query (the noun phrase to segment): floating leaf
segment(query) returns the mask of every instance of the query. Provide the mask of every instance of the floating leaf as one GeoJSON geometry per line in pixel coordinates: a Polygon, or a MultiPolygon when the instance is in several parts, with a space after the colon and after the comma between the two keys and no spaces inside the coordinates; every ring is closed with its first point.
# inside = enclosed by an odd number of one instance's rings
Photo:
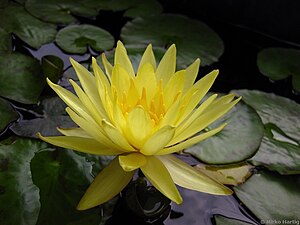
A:
{"type": "Polygon", "coordinates": [[[219,60],[217,59],[222,55],[224,47],[221,39],[215,32],[204,23],[179,15],[165,14],[167,15],[160,15],[144,18],[137,18],[129,22],[122,28],[121,37],[125,44],[142,44],[146,45],[151,43],[155,46],[167,48],[167,47],[174,43],[178,50],[178,63],[181,67],[185,67],[192,63],[198,57],[202,60],[202,65],[208,65],[219,60]]]}
{"type": "Polygon", "coordinates": [[[139,0],[112,0],[104,2],[105,8],[107,10],[119,11],[123,11],[125,10],[124,16],[133,18],[138,17],[144,17],[148,16],[159,15],[162,11],[163,10],[161,5],[158,1],[154,0],[141,1],[139,0]]]}
{"type": "Polygon", "coordinates": [[[38,220],[37,225],[63,225],[80,220],[84,220],[85,217],[88,217],[88,221],[94,223],[89,223],[89,225],[98,225],[101,218],[98,214],[98,210],[94,209],[83,212],[76,210],[76,207],[80,199],[93,179],[91,175],[92,164],[86,161],[85,157],[77,155],[75,152],[68,150],[61,149],[54,151],[44,151],[36,154],[31,163],[32,177],[34,184],[38,186],[40,190],[40,196],[41,208],[38,220]]]}
{"type": "Polygon", "coordinates": [[[66,115],[65,109],[66,105],[62,101],[62,100],[57,97],[54,97],[42,100],[40,112],[41,111],[44,113],[38,116],[40,117],[28,120],[21,120],[11,126],[10,129],[16,134],[20,136],[37,138],[36,133],[39,132],[46,136],[51,136],[60,135],[56,128],[59,127],[76,127],[76,124],[71,120],[69,116],[66,115]]]}
{"type": "Polygon", "coordinates": [[[261,120],[253,108],[241,101],[231,111],[208,127],[208,129],[212,129],[226,122],[229,123],[222,131],[206,140],[185,150],[185,152],[192,154],[197,158],[207,163],[214,164],[225,164],[239,162],[248,158],[256,152],[260,144],[264,130],[261,120]]]}
{"type": "Polygon", "coordinates": [[[63,61],[59,57],[52,55],[47,55],[43,57],[42,58],[42,68],[44,76],[48,77],[52,82],[57,83],[63,72],[64,65],[63,61]]]}
{"type": "Polygon", "coordinates": [[[216,224],[217,225],[250,225],[255,223],[250,223],[234,219],[224,217],[220,215],[215,215],[214,217],[216,224]]]}
{"type": "Polygon", "coordinates": [[[300,220],[299,210],[300,206],[300,175],[288,175],[284,176],[269,172],[264,171],[257,174],[253,175],[248,181],[241,185],[234,188],[235,192],[237,196],[259,219],[264,221],[268,224],[283,224],[283,221],[289,221],[292,225],[292,221],[296,222],[300,220]],[[281,222],[275,222],[275,220],[279,221],[281,222]],[[266,221],[270,221],[269,223],[266,221]]]}
{"type": "Polygon", "coordinates": [[[36,0],[27,0],[25,6],[25,7],[31,14],[44,21],[53,23],[62,24],[69,24],[77,20],[73,15],[88,17],[96,16],[98,13],[98,5],[101,4],[101,1],[95,0],[86,0],[83,2],[79,0],[42,0],[44,1],[36,0]]]}
{"type": "Polygon", "coordinates": [[[39,190],[33,183],[30,168],[30,160],[34,157],[35,153],[46,148],[46,144],[42,142],[25,139],[20,139],[9,145],[0,145],[0,217],[1,225],[35,225],[38,218],[40,207],[39,194],[39,190]]]}
{"type": "Polygon", "coordinates": [[[18,53],[10,53],[12,54],[0,55],[0,82],[1,86],[0,91],[0,96],[1,96],[23,103],[28,104],[32,104],[37,103],[39,96],[43,89],[45,83],[42,75],[41,74],[41,69],[38,61],[28,56],[18,53]]]}
{"type": "Polygon", "coordinates": [[[249,161],[255,165],[261,165],[278,172],[282,174],[293,174],[300,173],[300,140],[299,136],[300,132],[300,105],[291,100],[272,94],[265,93],[257,91],[239,90],[234,92],[240,94],[246,102],[255,108],[265,124],[266,131],[263,139],[258,151],[249,161]]]}
{"type": "Polygon", "coordinates": [[[221,166],[213,166],[201,164],[197,165],[195,168],[215,180],[223,184],[236,186],[240,184],[245,182],[247,178],[251,176],[251,170],[253,166],[244,163],[242,164],[233,165],[221,166]]]}
{"type": "MultiPolygon", "coordinates": [[[[257,64],[259,69],[262,74],[268,77],[273,80],[279,80],[284,79],[290,76],[293,76],[293,80],[300,80],[300,66],[299,62],[300,54],[300,50],[288,48],[268,48],[262,50],[258,55],[257,60],[257,64]]],[[[293,82],[293,88],[298,91],[300,91],[300,83],[296,82],[293,82]]]]}
{"type": "Polygon", "coordinates": [[[0,99],[0,133],[6,128],[8,124],[12,122],[18,118],[18,114],[16,112],[10,104],[10,103],[5,100],[1,98],[0,99]]]}
{"type": "Polygon", "coordinates": [[[111,49],[114,45],[114,39],[112,35],[108,32],[98,27],[91,25],[72,25],[65,28],[61,29],[58,33],[56,37],[56,42],[65,52],[81,54],[86,53],[88,45],[97,51],[101,51],[111,49]]]}
{"type": "Polygon", "coordinates": [[[0,54],[4,54],[12,51],[12,39],[10,34],[0,27],[0,54]]]}
{"type": "Polygon", "coordinates": [[[267,93],[259,91],[253,90],[233,90],[232,92],[242,96],[244,101],[255,109],[261,118],[264,124],[271,123],[275,124],[286,134],[295,140],[300,141],[300,105],[294,101],[271,93],[267,93]]]}
{"type": "Polygon", "coordinates": [[[5,31],[16,34],[22,40],[32,47],[37,49],[42,45],[49,42],[53,41],[56,33],[56,27],[47,23],[42,22],[29,14],[27,12],[21,5],[14,3],[10,3],[10,5],[0,11],[1,16],[0,25],[5,31]]]}

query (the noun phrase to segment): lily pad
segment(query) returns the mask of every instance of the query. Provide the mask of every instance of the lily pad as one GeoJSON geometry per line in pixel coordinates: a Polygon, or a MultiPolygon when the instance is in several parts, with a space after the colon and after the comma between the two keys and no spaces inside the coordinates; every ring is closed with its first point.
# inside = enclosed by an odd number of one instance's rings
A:
{"type": "Polygon", "coordinates": [[[0,145],[0,217],[1,225],[10,225],[14,224],[19,225],[36,225],[40,209],[39,190],[34,184],[32,180],[32,175],[30,169],[30,160],[34,157],[35,153],[48,147],[46,144],[42,142],[25,139],[20,139],[9,145],[0,145]]]}
{"type": "Polygon", "coordinates": [[[251,169],[253,169],[253,166],[252,166],[245,163],[241,164],[234,164],[223,166],[217,166],[201,164],[197,165],[195,168],[203,173],[208,176],[222,184],[229,185],[237,186],[238,185],[245,182],[251,175],[251,169]]]}
{"type": "Polygon", "coordinates": [[[83,212],[77,211],[76,207],[80,199],[83,195],[93,178],[90,173],[92,169],[92,164],[86,161],[85,157],[77,155],[75,152],[69,150],[59,149],[55,151],[44,151],[36,154],[31,163],[32,177],[34,184],[38,186],[40,190],[40,196],[41,208],[38,220],[37,225],[65,225],[80,220],[88,220],[90,225],[98,225],[101,218],[97,209],[88,210],[83,212]]]}
{"type": "Polygon", "coordinates": [[[163,11],[163,9],[161,5],[158,1],[154,0],[141,1],[139,0],[110,0],[108,1],[104,2],[105,8],[106,10],[121,11],[125,10],[124,16],[132,18],[149,16],[158,15],[163,11]]]}
{"type": "Polygon", "coordinates": [[[63,73],[64,64],[62,60],[58,57],[54,55],[47,55],[43,57],[42,58],[41,63],[44,76],[49,78],[52,82],[57,83],[63,73]]]}
{"type": "Polygon", "coordinates": [[[27,120],[21,120],[11,126],[10,129],[16,134],[23,137],[28,137],[37,138],[36,133],[39,132],[46,136],[51,136],[60,135],[56,128],[59,127],[76,127],[76,125],[70,118],[66,113],[64,109],[65,109],[66,105],[62,101],[62,100],[57,97],[53,97],[42,100],[42,101],[39,109],[35,109],[42,112],[41,114],[37,114],[38,118],[31,119],[27,120]]]}
{"type": "Polygon", "coordinates": [[[121,37],[125,44],[142,44],[146,45],[151,43],[155,46],[166,48],[172,44],[175,43],[178,50],[178,63],[183,67],[185,67],[192,63],[196,58],[200,58],[202,62],[202,65],[209,65],[217,61],[219,57],[223,54],[224,48],[223,43],[219,36],[209,27],[205,24],[199,21],[191,19],[185,16],[169,14],[164,14],[155,16],[143,18],[137,18],[125,24],[121,32],[121,37]]]}
{"type": "Polygon", "coordinates": [[[108,32],[98,27],[91,25],[72,25],[65,28],[61,29],[58,33],[56,37],[56,42],[60,48],[69,53],[73,53],[82,54],[86,52],[89,45],[92,48],[97,51],[101,51],[111,49],[114,45],[114,39],[112,35],[108,32]]]}
{"type": "Polygon", "coordinates": [[[4,100],[5,99],[0,98],[0,133],[7,127],[7,125],[14,121],[19,117],[15,110],[13,108],[8,101],[4,100]]]}
{"type": "MultiPolygon", "coordinates": [[[[300,80],[300,66],[299,62],[300,54],[300,50],[288,48],[268,48],[262,50],[258,55],[257,60],[257,64],[259,69],[262,74],[268,77],[273,80],[279,80],[284,79],[290,76],[293,76],[293,79],[300,80]]],[[[300,83],[296,82],[293,82],[293,87],[296,91],[300,91],[300,83]]]]}
{"type": "Polygon", "coordinates": [[[0,27],[0,54],[4,54],[12,51],[12,39],[11,34],[10,34],[0,27]]]}
{"type": "Polygon", "coordinates": [[[216,225],[250,225],[253,223],[250,223],[234,219],[224,217],[220,215],[215,215],[214,217],[216,225]]]}
{"type": "Polygon", "coordinates": [[[69,24],[76,21],[76,18],[72,15],[76,15],[86,17],[90,17],[98,15],[98,5],[102,1],[94,0],[86,0],[83,2],[79,0],[42,0],[44,1],[36,0],[27,0],[25,6],[26,10],[28,10],[31,14],[40,19],[47,22],[59,24],[69,24]]]}
{"type": "Polygon", "coordinates": [[[28,14],[26,10],[20,5],[15,3],[10,3],[7,7],[1,10],[0,11],[1,16],[0,25],[6,32],[15,34],[26,43],[32,47],[38,49],[42,45],[49,42],[53,41],[56,33],[56,26],[43,22],[28,14]]]}
{"type": "Polygon", "coordinates": [[[300,206],[300,175],[289,175],[283,176],[278,174],[265,171],[261,171],[260,173],[254,175],[244,184],[234,188],[235,192],[237,196],[261,221],[261,223],[272,224],[293,224],[293,221],[296,222],[300,220],[299,210],[300,206]]]}
{"type": "Polygon", "coordinates": [[[255,109],[261,118],[264,124],[271,123],[275,124],[287,135],[299,143],[300,139],[300,105],[294,101],[271,93],[267,93],[259,91],[253,90],[233,90],[232,92],[242,96],[244,101],[255,109]]]}
{"type": "Polygon", "coordinates": [[[28,56],[18,53],[10,53],[12,54],[0,55],[0,82],[1,86],[0,91],[0,96],[1,96],[26,104],[32,104],[37,103],[39,96],[43,89],[45,84],[43,77],[41,74],[41,69],[38,61],[28,56]]]}
{"type": "Polygon", "coordinates": [[[241,101],[228,113],[208,127],[208,129],[212,129],[226,122],[229,123],[222,131],[206,140],[195,145],[185,150],[185,152],[189,153],[204,162],[211,164],[228,164],[242,161],[252,156],[257,150],[263,136],[264,128],[261,120],[254,109],[242,101],[241,101]]]}

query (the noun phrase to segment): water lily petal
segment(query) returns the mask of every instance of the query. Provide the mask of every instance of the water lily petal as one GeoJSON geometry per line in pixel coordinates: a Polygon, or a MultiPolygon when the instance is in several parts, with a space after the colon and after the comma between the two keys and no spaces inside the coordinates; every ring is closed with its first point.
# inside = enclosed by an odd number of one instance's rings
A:
{"type": "Polygon", "coordinates": [[[195,108],[197,105],[206,94],[211,87],[215,80],[218,74],[218,70],[215,70],[205,76],[195,83],[187,92],[183,97],[182,100],[183,105],[185,105],[182,109],[181,116],[180,114],[179,121],[176,123],[178,124],[184,120],[195,108]]]}
{"type": "Polygon", "coordinates": [[[229,195],[233,193],[232,190],[221,184],[215,181],[189,165],[183,162],[175,156],[171,155],[166,155],[162,156],[157,156],[163,163],[169,172],[172,178],[177,185],[190,189],[211,194],[220,195],[229,195]]]}
{"type": "Polygon", "coordinates": [[[49,143],[63,148],[67,148],[75,150],[86,153],[100,155],[116,155],[122,153],[121,151],[114,149],[112,149],[93,139],[80,137],[64,136],[57,136],[45,137],[38,133],[38,137],[44,141],[49,143]]]}
{"type": "Polygon", "coordinates": [[[154,54],[152,49],[152,45],[150,44],[149,44],[146,49],[141,59],[139,65],[137,74],[138,73],[139,73],[141,68],[147,63],[150,63],[155,70],[156,68],[156,62],[154,54]]]}
{"type": "Polygon", "coordinates": [[[127,172],[135,170],[139,168],[145,164],[146,164],[146,157],[143,155],[139,153],[131,153],[127,155],[123,155],[119,156],[119,162],[124,171],[128,171],[127,172]]]}
{"type": "Polygon", "coordinates": [[[164,165],[159,159],[154,156],[150,156],[148,157],[147,158],[147,162],[145,165],[141,166],[141,169],[143,173],[155,188],[157,189],[167,197],[173,201],[178,204],[182,204],[182,199],[170,175],[170,174],[164,165]]]}
{"type": "Polygon", "coordinates": [[[117,129],[111,124],[107,121],[106,120],[102,120],[102,126],[107,135],[115,145],[119,146],[123,151],[130,152],[136,151],[128,142],[119,130],[117,129]]]}
{"type": "Polygon", "coordinates": [[[104,53],[103,52],[101,56],[102,60],[102,63],[105,69],[106,75],[107,73],[109,80],[112,74],[112,71],[113,67],[107,59],[104,53]]]}
{"type": "Polygon", "coordinates": [[[91,118],[91,116],[87,113],[87,109],[84,106],[79,99],[79,98],[69,91],[56,84],[52,83],[50,79],[47,78],[47,81],[49,85],[58,95],[70,108],[80,115],[86,118],[91,118]]]}
{"type": "Polygon", "coordinates": [[[140,152],[144,154],[145,155],[153,155],[164,148],[172,139],[174,135],[175,131],[175,127],[170,126],[166,126],[164,127],[163,127],[154,133],[145,143],[141,149],[140,152]]]}
{"type": "Polygon", "coordinates": [[[169,147],[167,147],[155,154],[160,155],[162,155],[169,154],[181,151],[189,147],[206,139],[214,135],[222,130],[226,125],[226,123],[214,129],[204,133],[202,133],[196,136],[186,140],[177,144],[175,144],[169,147]]]}
{"type": "Polygon", "coordinates": [[[120,64],[118,65],[120,65],[127,71],[130,76],[134,77],[135,75],[135,73],[131,62],[128,56],[127,51],[122,42],[118,40],[116,50],[115,49],[114,65],[120,64]]]}
{"type": "Polygon", "coordinates": [[[135,146],[137,149],[141,148],[145,141],[147,137],[151,134],[152,128],[152,122],[150,117],[141,106],[137,106],[128,113],[127,120],[126,129],[124,133],[131,144],[135,146]]]}
{"type": "Polygon", "coordinates": [[[190,66],[186,68],[186,75],[185,84],[183,89],[183,93],[184,93],[189,89],[191,88],[195,81],[197,77],[200,65],[200,60],[199,58],[195,60],[190,66]]]}
{"type": "Polygon", "coordinates": [[[171,45],[162,58],[157,68],[156,73],[157,80],[163,79],[162,80],[164,85],[168,82],[171,76],[175,73],[176,65],[176,48],[174,44],[172,45],[171,45]]]}
{"type": "Polygon", "coordinates": [[[58,131],[62,134],[66,136],[85,137],[83,138],[92,138],[92,136],[91,136],[85,131],[81,128],[79,127],[75,127],[77,128],[57,128],[58,131]]]}
{"type": "Polygon", "coordinates": [[[134,171],[128,172],[124,171],[119,164],[118,156],[115,159],[111,161],[109,165],[102,170],[97,176],[88,189],[80,201],[77,207],[78,210],[83,210],[91,208],[101,204],[111,199],[119,193],[130,181],[134,175],[134,171]]]}
{"type": "Polygon", "coordinates": [[[164,102],[167,110],[172,104],[173,104],[182,92],[182,88],[183,90],[186,75],[186,71],[185,70],[182,70],[178,71],[170,78],[165,87],[163,91],[164,95],[164,102]]]}
{"type": "Polygon", "coordinates": [[[183,130],[179,133],[175,133],[175,136],[170,145],[181,142],[182,141],[190,137],[200,131],[219,118],[229,111],[233,106],[239,102],[241,98],[236,99],[236,100],[226,104],[218,106],[209,111],[202,114],[190,124],[187,128],[183,130]]]}
{"type": "Polygon", "coordinates": [[[118,94],[118,98],[121,99],[122,99],[123,95],[123,93],[126,93],[126,96],[130,86],[130,82],[131,78],[127,71],[119,64],[115,65],[112,72],[111,83],[113,88],[115,88],[115,89],[118,94]]]}

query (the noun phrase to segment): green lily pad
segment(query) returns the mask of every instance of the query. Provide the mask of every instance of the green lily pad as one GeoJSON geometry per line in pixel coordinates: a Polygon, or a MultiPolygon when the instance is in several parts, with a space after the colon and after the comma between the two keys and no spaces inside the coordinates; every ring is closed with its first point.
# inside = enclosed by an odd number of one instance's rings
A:
{"type": "Polygon", "coordinates": [[[275,124],[287,135],[299,143],[300,139],[300,105],[294,101],[271,93],[267,93],[259,91],[253,90],[233,90],[232,92],[242,96],[244,101],[255,109],[261,118],[264,124],[271,123],[275,124]]]}
{"type": "Polygon", "coordinates": [[[41,60],[42,68],[44,76],[49,78],[52,82],[57,83],[63,73],[64,65],[62,59],[54,55],[45,55],[47,56],[43,56],[41,60]]]}
{"type": "Polygon", "coordinates": [[[105,5],[105,10],[121,11],[125,10],[124,16],[132,18],[149,16],[158,15],[163,11],[163,9],[161,5],[158,1],[154,0],[141,1],[139,0],[107,0],[109,1],[104,1],[103,5],[105,5]]]}
{"type": "Polygon", "coordinates": [[[25,6],[26,10],[27,10],[33,15],[41,20],[52,23],[59,24],[69,24],[76,21],[76,18],[72,15],[76,15],[86,17],[92,17],[97,15],[98,13],[99,4],[101,4],[101,1],[95,0],[86,0],[83,2],[79,0],[42,0],[44,1],[36,0],[27,0],[25,6]]]}
{"type": "Polygon", "coordinates": [[[92,164],[86,161],[85,157],[77,155],[75,152],[69,150],[59,149],[55,151],[44,151],[36,154],[31,163],[32,177],[34,184],[38,186],[40,190],[40,197],[41,207],[38,220],[37,225],[64,225],[75,222],[79,220],[88,220],[90,225],[98,225],[101,218],[99,214],[99,210],[97,208],[85,211],[79,211],[75,209],[80,199],[93,179],[91,175],[92,164]]]}
{"type": "Polygon", "coordinates": [[[36,110],[38,114],[38,118],[31,119],[27,120],[21,120],[13,124],[10,128],[13,132],[19,136],[37,138],[36,133],[39,132],[46,136],[51,136],[60,135],[56,128],[59,127],[75,127],[77,126],[65,112],[66,105],[62,101],[59,97],[53,97],[42,100],[40,107],[36,110]]]}
{"type": "Polygon", "coordinates": [[[10,53],[12,54],[0,55],[0,82],[1,86],[0,91],[0,96],[1,96],[26,104],[33,104],[38,102],[38,98],[44,87],[45,83],[42,75],[41,74],[41,69],[38,61],[28,56],[18,53],[10,53]]]}
{"type": "Polygon", "coordinates": [[[234,219],[224,217],[220,215],[215,215],[214,217],[216,225],[250,225],[253,223],[249,223],[247,222],[241,221],[234,219]]]}
{"type": "Polygon", "coordinates": [[[10,34],[0,27],[0,54],[7,53],[12,51],[12,38],[10,34]]]}
{"type": "MultiPolygon", "coordinates": [[[[273,80],[279,80],[284,79],[290,76],[297,77],[294,79],[299,80],[300,78],[300,66],[299,62],[300,54],[300,50],[288,48],[269,48],[261,50],[258,55],[257,60],[257,64],[259,69],[262,74],[268,77],[273,80]]],[[[293,88],[298,91],[300,91],[300,83],[296,82],[293,82],[293,88]]]]}
{"type": "Polygon", "coordinates": [[[49,42],[53,41],[56,33],[56,26],[43,22],[28,14],[26,10],[20,5],[15,3],[10,3],[9,6],[1,10],[0,11],[1,16],[0,25],[6,32],[13,33],[17,35],[21,39],[29,45],[34,48],[38,49],[42,45],[49,42]]]}
{"type": "Polygon", "coordinates": [[[255,165],[267,167],[268,169],[276,171],[282,174],[296,174],[300,173],[300,140],[299,136],[300,132],[300,105],[293,101],[276,95],[257,91],[239,90],[232,91],[243,96],[243,99],[249,104],[255,108],[265,124],[265,134],[258,151],[249,161],[255,165]]]}
{"type": "Polygon", "coordinates": [[[1,225],[36,225],[40,209],[39,190],[34,184],[32,180],[32,175],[30,169],[30,160],[34,157],[35,153],[48,147],[45,143],[26,139],[20,139],[9,145],[0,145],[0,217],[1,225]]]}
{"type": "Polygon", "coordinates": [[[0,133],[5,129],[8,125],[9,124],[14,121],[19,117],[17,113],[10,104],[9,102],[1,98],[0,99],[0,133]]]}
{"type": "Polygon", "coordinates": [[[151,17],[141,18],[137,18],[125,24],[121,32],[121,37],[125,44],[142,44],[146,45],[150,43],[154,46],[166,48],[172,44],[175,43],[178,50],[178,63],[183,67],[185,67],[192,63],[196,58],[200,58],[203,66],[208,65],[219,60],[217,59],[222,55],[224,48],[223,43],[219,36],[210,28],[205,24],[199,21],[194,20],[184,16],[178,15],[166,14],[164,15],[159,15],[151,17]]]}
{"type": "Polygon", "coordinates": [[[261,120],[254,109],[242,101],[241,101],[228,113],[208,127],[209,130],[227,122],[228,124],[222,131],[206,140],[195,145],[185,150],[185,152],[189,153],[204,162],[211,164],[228,164],[242,161],[253,155],[257,150],[263,136],[264,128],[261,120]]]}
{"type": "Polygon", "coordinates": [[[112,35],[108,32],[98,27],[91,25],[72,25],[67,27],[60,30],[57,35],[55,40],[59,47],[65,51],[69,53],[73,53],[82,54],[86,52],[89,45],[92,48],[97,51],[101,51],[111,49],[114,45],[114,39],[112,35]]]}
{"type": "Polygon", "coordinates": [[[291,138],[286,135],[283,131],[274,124],[266,124],[266,130],[265,135],[258,151],[249,161],[253,164],[257,166],[262,166],[266,167],[271,170],[279,172],[281,174],[300,174],[300,148],[299,144],[291,138]]]}
{"type": "Polygon", "coordinates": [[[249,209],[261,220],[261,223],[270,224],[292,224],[300,220],[299,210],[300,206],[300,175],[289,175],[283,176],[278,174],[265,171],[258,174],[253,175],[247,182],[237,187],[233,187],[237,196],[246,206],[249,209]]]}

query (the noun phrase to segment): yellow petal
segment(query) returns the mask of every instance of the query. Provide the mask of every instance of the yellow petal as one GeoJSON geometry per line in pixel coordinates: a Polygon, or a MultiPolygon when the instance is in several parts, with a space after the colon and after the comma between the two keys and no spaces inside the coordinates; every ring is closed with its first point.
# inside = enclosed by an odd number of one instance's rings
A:
{"type": "Polygon", "coordinates": [[[169,126],[165,126],[158,130],[146,141],[141,150],[141,154],[142,153],[145,155],[153,155],[164,148],[172,139],[174,135],[175,131],[175,127],[169,126]]]}
{"type": "Polygon", "coordinates": [[[211,194],[220,195],[229,195],[233,193],[232,190],[215,181],[194,168],[183,162],[174,156],[172,155],[167,155],[163,156],[157,156],[163,163],[169,172],[172,178],[176,184],[185,188],[202,192],[211,194]]]}
{"type": "Polygon", "coordinates": [[[201,100],[206,94],[211,87],[215,80],[218,74],[218,70],[215,70],[205,76],[195,83],[187,92],[183,97],[182,102],[187,105],[183,108],[183,111],[180,116],[178,123],[182,122],[194,109],[201,100]]]}
{"type": "Polygon", "coordinates": [[[111,124],[108,122],[104,120],[102,120],[102,126],[107,135],[111,140],[112,142],[121,148],[121,150],[131,152],[136,151],[128,142],[125,138],[122,133],[111,124]]]}
{"type": "Polygon", "coordinates": [[[117,150],[113,149],[112,149],[98,142],[93,139],[80,137],[64,136],[58,136],[44,137],[39,133],[38,132],[38,137],[44,141],[49,143],[63,148],[67,148],[75,150],[86,153],[98,155],[116,155],[121,153],[123,153],[117,150]]]}
{"type": "Polygon", "coordinates": [[[57,128],[58,131],[62,134],[66,136],[85,137],[83,138],[92,138],[88,133],[81,128],[77,127],[75,128],[57,128]]]}
{"type": "Polygon", "coordinates": [[[182,204],[182,199],[168,171],[161,161],[154,156],[151,156],[147,157],[147,163],[141,167],[141,169],[143,173],[151,183],[154,187],[167,197],[173,201],[178,204],[182,204]]]}
{"type": "MultiPolygon", "coordinates": [[[[97,63],[97,61],[93,56],[92,61],[92,65],[94,74],[96,79],[99,79],[101,82],[101,87],[102,87],[108,90],[110,86],[110,84],[108,78],[104,73],[100,67],[97,63]]],[[[97,86],[97,89],[99,89],[99,86],[97,86]]],[[[97,93],[98,95],[98,92],[97,93]]]]}
{"type": "Polygon", "coordinates": [[[158,155],[162,155],[169,154],[181,151],[187,148],[204,140],[214,135],[222,130],[226,125],[227,124],[224,124],[220,126],[219,127],[204,133],[202,133],[196,136],[179,143],[171,146],[172,147],[167,147],[155,154],[158,155]]]}
{"type": "Polygon", "coordinates": [[[178,94],[181,94],[184,84],[186,75],[186,71],[184,70],[180,70],[182,71],[177,71],[169,80],[166,85],[164,89],[164,96],[166,108],[167,110],[173,102],[179,97],[178,94]]]}
{"type": "Polygon", "coordinates": [[[222,116],[230,110],[234,105],[238,103],[241,98],[239,98],[234,101],[230,103],[224,104],[216,107],[208,112],[204,112],[206,113],[200,115],[197,119],[195,119],[193,123],[185,129],[180,132],[181,133],[176,133],[175,137],[174,138],[170,144],[174,144],[182,141],[190,137],[208,126],[213,122],[222,116]]]}
{"type": "Polygon", "coordinates": [[[151,119],[149,115],[141,106],[137,106],[129,112],[127,119],[126,130],[124,133],[132,145],[133,145],[138,149],[140,149],[144,143],[146,138],[151,134],[152,128],[152,123],[151,119]]]}
{"type": "Polygon", "coordinates": [[[119,164],[117,156],[110,164],[99,173],[86,192],[80,201],[77,207],[78,210],[83,210],[91,208],[101,204],[108,201],[118,194],[131,180],[134,173],[134,171],[129,172],[125,172],[119,164]]]}
{"type": "Polygon", "coordinates": [[[94,106],[96,106],[98,107],[94,109],[103,115],[103,107],[99,97],[95,79],[91,72],[90,72],[83,66],[71,58],[70,57],[70,61],[74,68],[78,77],[80,81],[80,83],[84,91],[94,106]]]}
{"type": "Polygon", "coordinates": [[[157,68],[156,73],[157,80],[163,79],[162,80],[164,85],[168,82],[171,76],[175,73],[176,65],[176,48],[174,44],[172,45],[171,45],[164,55],[159,64],[157,68]]]}
{"type": "Polygon", "coordinates": [[[91,118],[91,117],[87,112],[87,110],[78,98],[78,97],[74,95],[74,94],[58,85],[55,84],[50,81],[51,80],[47,78],[47,81],[49,85],[58,95],[68,106],[78,114],[84,117],[85,118],[91,118]]]}
{"type": "Polygon", "coordinates": [[[195,81],[197,77],[199,69],[200,63],[200,59],[198,58],[188,67],[187,67],[186,71],[186,75],[185,84],[183,89],[183,93],[184,93],[189,89],[191,88],[195,81]]]}
{"type": "Polygon", "coordinates": [[[119,156],[119,162],[124,171],[128,171],[127,172],[135,170],[139,168],[145,164],[146,162],[146,157],[139,153],[131,153],[127,155],[123,155],[119,156]]]}
{"type": "Polygon", "coordinates": [[[154,54],[152,49],[152,45],[150,44],[149,44],[146,49],[141,59],[139,65],[137,74],[138,72],[139,74],[141,67],[142,69],[143,65],[146,65],[144,64],[150,63],[155,70],[156,68],[156,62],[154,54]]]}
{"type": "Polygon", "coordinates": [[[103,118],[102,115],[104,115],[104,113],[101,113],[96,109],[99,109],[99,105],[95,105],[98,107],[96,108],[95,106],[90,99],[82,90],[77,83],[72,80],[70,80],[70,82],[74,89],[77,95],[81,101],[83,105],[84,105],[89,112],[89,113],[94,119],[98,124],[100,124],[103,118]]]}
{"type": "Polygon", "coordinates": [[[116,90],[118,94],[118,98],[121,99],[125,91],[126,95],[130,87],[130,80],[131,78],[127,71],[119,64],[116,64],[113,69],[112,74],[111,80],[112,84],[111,84],[116,90]]]}
{"type": "Polygon", "coordinates": [[[127,72],[130,76],[134,77],[135,75],[135,73],[131,62],[127,54],[127,53],[126,49],[121,41],[118,41],[117,44],[116,51],[115,49],[114,65],[120,64],[127,72]]]}
{"type": "Polygon", "coordinates": [[[106,75],[107,73],[109,80],[112,74],[112,71],[113,67],[107,59],[104,53],[102,53],[102,62],[105,69],[106,75]]]}

